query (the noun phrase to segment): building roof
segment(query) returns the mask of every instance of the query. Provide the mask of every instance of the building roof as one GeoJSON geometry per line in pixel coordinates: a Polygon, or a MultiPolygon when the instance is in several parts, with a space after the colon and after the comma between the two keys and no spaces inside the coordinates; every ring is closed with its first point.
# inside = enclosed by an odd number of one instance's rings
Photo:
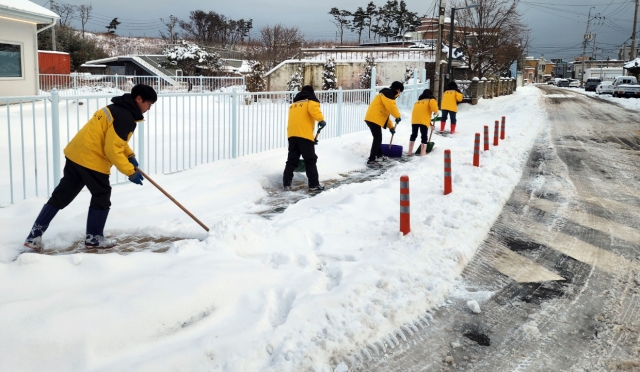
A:
{"type": "Polygon", "coordinates": [[[27,0],[0,0],[0,16],[21,21],[43,24],[48,24],[60,18],[56,13],[39,5],[27,0]]]}

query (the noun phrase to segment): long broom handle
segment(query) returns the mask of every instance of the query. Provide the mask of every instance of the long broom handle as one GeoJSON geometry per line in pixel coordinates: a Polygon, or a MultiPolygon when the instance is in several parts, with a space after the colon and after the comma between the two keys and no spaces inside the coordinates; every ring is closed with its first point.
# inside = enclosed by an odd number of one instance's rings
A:
{"type": "Polygon", "coordinates": [[[208,232],[209,232],[209,228],[205,225],[184,207],[168,193],[139,168],[136,168],[137,171],[141,173],[143,177],[149,181],[151,183],[159,190],[164,194],[180,208],[196,222],[208,232]]]}

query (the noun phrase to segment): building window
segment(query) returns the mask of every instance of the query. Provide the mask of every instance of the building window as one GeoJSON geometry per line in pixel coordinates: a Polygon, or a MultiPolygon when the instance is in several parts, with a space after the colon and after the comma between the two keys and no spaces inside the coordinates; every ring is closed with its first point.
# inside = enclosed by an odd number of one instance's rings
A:
{"type": "Polygon", "coordinates": [[[22,70],[21,45],[17,44],[0,43],[0,78],[15,77],[23,77],[22,70]]]}

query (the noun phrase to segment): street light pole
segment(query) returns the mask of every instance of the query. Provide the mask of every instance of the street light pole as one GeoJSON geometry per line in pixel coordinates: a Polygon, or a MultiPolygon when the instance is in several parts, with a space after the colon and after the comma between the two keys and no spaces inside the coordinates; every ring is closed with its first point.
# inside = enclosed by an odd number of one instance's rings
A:
{"type": "Polygon", "coordinates": [[[453,81],[453,68],[452,63],[453,43],[454,23],[455,11],[462,9],[469,9],[474,8],[479,6],[479,4],[471,4],[461,8],[457,8],[451,7],[450,28],[449,43],[448,58],[448,73],[449,81],[453,81]]]}

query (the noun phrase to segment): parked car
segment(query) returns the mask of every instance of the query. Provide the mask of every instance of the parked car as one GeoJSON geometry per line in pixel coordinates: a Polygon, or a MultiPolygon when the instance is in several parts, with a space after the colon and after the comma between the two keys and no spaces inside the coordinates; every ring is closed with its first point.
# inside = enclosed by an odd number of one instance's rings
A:
{"type": "Polygon", "coordinates": [[[634,76],[617,76],[613,82],[612,86],[613,90],[612,95],[614,97],[627,97],[625,98],[634,97],[640,97],[640,85],[638,85],[637,80],[634,76]]]}
{"type": "Polygon", "coordinates": [[[555,85],[555,81],[553,79],[546,82],[548,83],[546,84],[551,85],[555,85]]]}
{"type": "Polygon", "coordinates": [[[557,81],[557,86],[560,87],[569,87],[569,80],[567,79],[561,79],[557,81]]]}
{"type": "MultiPolygon", "coordinates": [[[[613,85],[612,81],[602,81],[596,88],[596,94],[612,94],[613,92],[613,85]]],[[[586,86],[585,89],[586,91],[586,86]]]]}
{"type": "Polygon", "coordinates": [[[569,79],[569,85],[567,86],[572,87],[579,88],[581,84],[580,85],[580,80],[574,79],[569,79]]]}
{"type": "Polygon", "coordinates": [[[597,86],[603,81],[599,78],[588,78],[584,85],[585,92],[586,91],[596,91],[597,86]]]}

